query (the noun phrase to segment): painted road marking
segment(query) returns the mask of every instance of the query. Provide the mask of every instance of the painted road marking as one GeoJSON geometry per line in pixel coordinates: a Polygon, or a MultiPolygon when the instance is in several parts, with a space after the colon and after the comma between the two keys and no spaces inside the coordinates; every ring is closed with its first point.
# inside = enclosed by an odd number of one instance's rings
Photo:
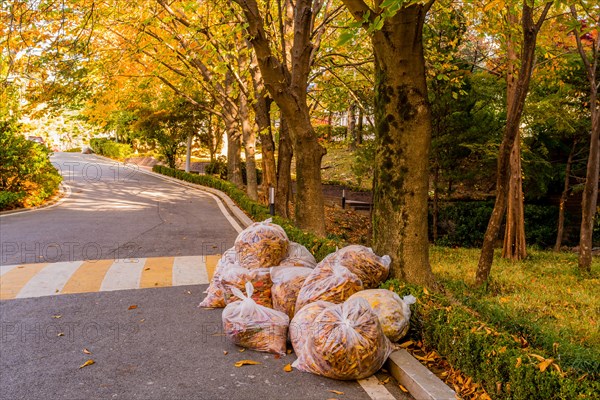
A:
{"type": "Polygon", "coordinates": [[[358,380],[358,382],[368,395],[371,399],[378,400],[395,400],[395,398],[385,387],[385,385],[382,385],[377,377],[373,376],[365,379],[358,380]]]}
{"type": "Polygon", "coordinates": [[[60,294],[81,293],[184,285],[207,284],[212,277],[221,255],[210,255],[208,256],[189,256],[110,260],[62,262],[50,264],[46,263],[0,266],[0,300],[19,298],[37,297],[60,294]]]}
{"type": "Polygon", "coordinates": [[[139,287],[141,272],[145,262],[145,259],[124,259],[115,261],[111,267],[107,272],[100,288],[100,291],[109,291],[118,290],[135,289],[139,287]]]}
{"type": "Polygon", "coordinates": [[[41,264],[20,265],[0,277],[0,300],[15,298],[21,289],[39,272],[49,264],[46,263],[39,263],[41,264]]]}
{"type": "Polygon", "coordinates": [[[206,269],[209,281],[211,280],[214,274],[216,267],[217,264],[221,257],[221,255],[209,255],[205,256],[206,269]]]}
{"type": "Polygon", "coordinates": [[[158,258],[148,258],[144,266],[140,282],[140,288],[165,287],[172,286],[172,281],[174,257],[160,257],[158,258]]]}
{"type": "Polygon", "coordinates": [[[44,296],[55,294],[60,292],[71,276],[83,263],[83,261],[79,261],[75,262],[59,262],[50,264],[30,279],[27,283],[19,292],[16,297],[21,298],[44,296]]]}
{"type": "Polygon", "coordinates": [[[75,293],[95,292],[100,290],[103,280],[108,270],[114,262],[113,260],[97,260],[95,261],[86,261],[78,268],[65,285],[61,292],[62,294],[75,293]]]}
{"type": "Polygon", "coordinates": [[[173,267],[172,283],[174,286],[200,284],[205,284],[209,283],[208,277],[206,269],[206,264],[204,260],[199,261],[196,257],[178,257],[174,260],[173,267]]]}

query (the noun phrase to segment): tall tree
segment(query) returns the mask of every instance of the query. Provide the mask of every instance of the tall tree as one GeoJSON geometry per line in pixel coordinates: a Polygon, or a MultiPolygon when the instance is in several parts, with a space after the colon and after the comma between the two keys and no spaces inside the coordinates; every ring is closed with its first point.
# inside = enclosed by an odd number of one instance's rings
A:
{"type": "Polygon", "coordinates": [[[582,8],[586,11],[588,22],[595,31],[595,37],[588,32],[587,36],[582,35],[581,23],[576,6],[572,5],[570,9],[573,20],[576,25],[573,30],[579,53],[585,68],[586,76],[589,83],[589,100],[592,123],[589,154],[587,164],[586,179],[582,199],[582,218],[580,230],[579,259],[579,268],[585,272],[591,272],[592,250],[592,239],[594,219],[597,218],[597,209],[598,187],[600,172],[600,106],[598,96],[598,91],[600,87],[600,82],[598,78],[598,62],[600,54],[600,17],[597,6],[595,7],[582,0],[582,8]],[[589,55],[584,46],[582,36],[590,46],[589,55]],[[595,14],[591,11],[595,9],[595,14]]]}
{"type": "Polygon", "coordinates": [[[345,5],[357,21],[369,32],[375,56],[375,114],[376,150],[374,179],[373,246],[376,252],[390,255],[392,259],[392,275],[410,282],[428,285],[433,284],[434,280],[429,261],[427,223],[428,177],[428,160],[431,135],[431,119],[427,93],[423,47],[423,27],[427,13],[434,1],[423,4],[375,1],[373,9],[361,0],[342,0],[345,5]]]}
{"type": "MultiPolygon", "coordinates": [[[[324,203],[321,185],[321,161],[326,151],[317,141],[317,136],[312,126],[307,101],[308,79],[312,62],[318,49],[319,30],[313,35],[316,20],[324,5],[322,1],[299,0],[295,3],[293,23],[293,42],[290,52],[290,62],[286,63],[274,53],[271,42],[265,28],[264,12],[260,10],[256,0],[234,0],[241,8],[247,22],[248,39],[256,53],[257,59],[266,87],[281,111],[291,135],[296,159],[296,175],[297,183],[295,207],[295,218],[298,226],[321,235],[325,235],[324,203]]],[[[287,57],[283,52],[283,58],[287,57]]]]}
{"type": "Polygon", "coordinates": [[[526,98],[535,61],[535,53],[537,36],[545,20],[553,2],[546,2],[536,22],[534,19],[534,3],[524,0],[521,7],[520,23],[522,36],[519,57],[519,68],[514,80],[509,86],[507,105],[507,119],[498,155],[496,185],[496,198],[493,210],[485,234],[476,274],[476,285],[481,285],[486,282],[489,276],[494,256],[494,246],[506,208],[508,197],[508,188],[510,180],[510,157],[516,138],[519,133],[520,125],[526,98]]]}

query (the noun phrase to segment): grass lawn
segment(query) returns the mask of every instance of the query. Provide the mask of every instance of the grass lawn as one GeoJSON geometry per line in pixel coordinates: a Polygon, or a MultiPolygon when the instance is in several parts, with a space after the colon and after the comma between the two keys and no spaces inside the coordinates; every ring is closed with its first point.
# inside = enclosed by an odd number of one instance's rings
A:
{"type": "Polygon", "coordinates": [[[431,251],[431,263],[433,271],[453,297],[479,314],[480,318],[497,325],[515,335],[516,340],[524,340],[537,347],[541,347],[553,354],[566,365],[584,370],[598,368],[600,358],[600,259],[594,257],[591,276],[582,276],[577,268],[577,255],[572,253],[557,253],[529,249],[529,254],[526,260],[514,263],[501,258],[496,254],[491,272],[491,280],[487,288],[472,289],[480,249],[456,249],[432,246],[431,251]]]}

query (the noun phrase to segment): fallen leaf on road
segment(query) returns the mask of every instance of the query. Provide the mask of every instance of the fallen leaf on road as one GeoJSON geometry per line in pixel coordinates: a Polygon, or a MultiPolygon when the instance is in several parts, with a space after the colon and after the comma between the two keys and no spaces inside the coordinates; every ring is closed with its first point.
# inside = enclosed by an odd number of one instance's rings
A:
{"type": "Polygon", "coordinates": [[[147,267],[144,269],[145,271],[150,270],[150,269],[151,268],[147,267]]]}
{"type": "Polygon", "coordinates": [[[130,310],[137,309],[137,305],[130,305],[128,308],[128,310],[130,310]]]}
{"type": "Polygon", "coordinates": [[[62,315],[56,315],[52,316],[52,318],[58,319],[62,317],[62,315]]]}
{"type": "Polygon", "coordinates": [[[286,364],[283,368],[284,371],[286,372],[290,372],[292,371],[292,367],[290,363],[286,364]]]}
{"type": "Polygon", "coordinates": [[[145,322],[145,319],[142,319],[138,322],[145,322]]]}
{"type": "Polygon", "coordinates": [[[227,353],[229,352],[224,350],[223,353],[225,355],[229,354],[227,353]]]}
{"type": "Polygon", "coordinates": [[[240,360],[233,365],[236,367],[241,367],[245,365],[258,365],[262,363],[260,362],[259,362],[251,360],[240,360]]]}
{"type": "Polygon", "coordinates": [[[399,388],[404,392],[407,393],[409,392],[403,385],[399,384],[399,388]]]}
{"type": "Polygon", "coordinates": [[[90,359],[85,362],[85,363],[80,366],[79,365],[79,369],[95,364],[95,361],[91,359],[90,359]]]}
{"type": "Polygon", "coordinates": [[[192,293],[192,292],[188,290],[187,289],[186,294],[191,295],[192,293]]]}
{"type": "Polygon", "coordinates": [[[82,351],[84,352],[82,353],[88,354],[88,355],[92,353],[86,348],[85,347],[82,351]]]}
{"type": "Polygon", "coordinates": [[[292,353],[292,349],[287,349],[286,352],[287,354],[291,354],[292,353]]]}
{"type": "Polygon", "coordinates": [[[388,383],[389,383],[390,379],[390,377],[388,377],[382,381],[379,382],[379,384],[384,385],[388,383]]]}
{"type": "Polygon", "coordinates": [[[61,332],[56,335],[59,337],[65,336],[64,335],[64,333],[61,332]]]}
{"type": "Polygon", "coordinates": [[[339,395],[344,395],[344,392],[339,391],[335,390],[328,390],[329,392],[339,395]]]}
{"type": "Polygon", "coordinates": [[[241,353],[245,351],[247,349],[243,348],[241,349],[237,350],[241,353]]]}

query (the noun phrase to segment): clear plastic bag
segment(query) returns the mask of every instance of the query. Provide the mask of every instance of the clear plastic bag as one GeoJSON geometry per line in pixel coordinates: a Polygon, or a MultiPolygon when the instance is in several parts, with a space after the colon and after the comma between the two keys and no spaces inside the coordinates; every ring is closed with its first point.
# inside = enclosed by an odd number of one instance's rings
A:
{"type": "Polygon", "coordinates": [[[252,284],[248,282],[245,286],[247,295],[246,296],[237,288],[232,289],[233,293],[241,300],[228,304],[223,311],[222,318],[225,335],[237,345],[254,350],[282,355],[286,355],[286,344],[289,319],[286,314],[257,304],[252,298],[253,292],[252,284]]]}
{"type": "Polygon", "coordinates": [[[378,318],[385,334],[391,342],[396,342],[408,333],[411,313],[409,305],[417,301],[412,295],[401,298],[395,292],[385,289],[372,289],[359,292],[351,296],[349,300],[357,298],[365,299],[369,304],[371,308],[378,318]]]}
{"type": "Polygon", "coordinates": [[[317,263],[314,257],[306,247],[298,243],[294,242],[290,242],[288,248],[288,252],[286,257],[280,262],[279,266],[291,266],[313,268],[317,265],[317,263]]]}
{"type": "Polygon", "coordinates": [[[272,308],[272,282],[269,268],[248,269],[239,267],[225,269],[221,275],[221,283],[223,288],[223,292],[225,304],[229,304],[239,300],[238,296],[235,296],[233,289],[243,290],[247,282],[253,283],[253,291],[252,298],[259,304],[266,307],[272,308]]]}
{"type": "Polygon", "coordinates": [[[334,305],[334,303],[323,301],[317,301],[304,306],[302,309],[297,311],[290,323],[289,330],[289,338],[296,353],[302,350],[310,334],[309,330],[313,328],[313,324],[314,320],[324,309],[334,305]]]}
{"type": "Polygon", "coordinates": [[[351,245],[340,249],[326,258],[330,262],[336,262],[345,267],[358,276],[361,280],[365,289],[376,288],[388,277],[391,261],[390,257],[386,255],[381,257],[374,253],[372,249],[361,245],[351,245]]]}
{"type": "Polygon", "coordinates": [[[286,313],[291,319],[294,315],[296,301],[300,290],[305,280],[312,271],[312,269],[303,267],[292,267],[283,266],[271,268],[272,289],[271,290],[273,309],[286,313]]]}
{"type": "Polygon", "coordinates": [[[232,247],[224,252],[215,269],[215,271],[207,289],[205,292],[207,295],[199,305],[199,307],[214,308],[221,308],[225,307],[224,290],[221,280],[221,276],[224,270],[239,267],[239,263],[237,261],[237,256],[234,248],[232,247]]]}
{"type": "Polygon", "coordinates": [[[353,294],[364,289],[361,281],[358,276],[334,260],[329,260],[331,254],[321,262],[317,266],[307,278],[304,283],[298,295],[295,309],[299,310],[305,305],[318,300],[322,300],[329,301],[333,303],[339,303],[343,302],[353,294]]]}
{"type": "Polygon", "coordinates": [[[278,225],[271,223],[271,219],[264,220],[266,221],[254,223],[240,233],[235,241],[235,247],[241,266],[248,269],[261,268],[266,268],[274,266],[278,266],[287,254],[289,241],[284,230],[278,225]]]}
{"type": "Polygon", "coordinates": [[[303,346],[295,350],[298,358],[293,365],[297,369],[335,379],[346,380],[362,379],[371,376],[382,367],[392,350],[392,345],[383,332],[378,319],[371,309],[367,301],[361,298],[355,298],[339,304],[325,308],[316,316],[311,327],[308,331],[308,337],[303,346]]]}

